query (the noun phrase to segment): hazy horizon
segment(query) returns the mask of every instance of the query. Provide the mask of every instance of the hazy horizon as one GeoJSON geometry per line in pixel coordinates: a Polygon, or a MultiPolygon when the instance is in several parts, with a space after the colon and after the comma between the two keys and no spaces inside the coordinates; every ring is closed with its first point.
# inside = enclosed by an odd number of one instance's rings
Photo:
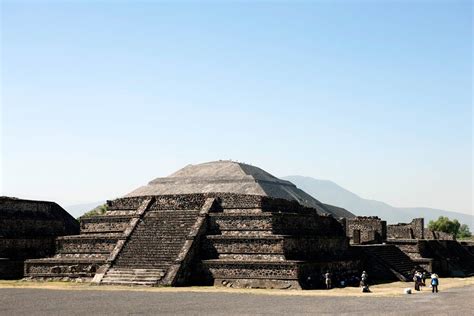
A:
{"type": "Polygon", "coordinates": [[[397,207],[427,207],[472,214],[472,157],[472,1],[420,1],[392,2],[342,1],[233,3],[97,2],[29,2],[1,1],[1,22],[0,195],[52,200],[68,205],[111,199],[121,196],[157,177],[167,176],[188,164],[223,159],[231,159],[253,164],[277,176],[298,175],[330,180],[364,198],[381,201],[397,207]]]}

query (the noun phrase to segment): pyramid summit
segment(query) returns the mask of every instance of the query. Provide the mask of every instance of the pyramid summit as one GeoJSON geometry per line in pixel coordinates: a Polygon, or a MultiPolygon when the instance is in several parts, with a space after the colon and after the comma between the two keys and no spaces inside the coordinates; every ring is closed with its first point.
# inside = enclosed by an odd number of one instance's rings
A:
{"type": "Polygon", "coordinates": [[[165,195],[199,194],[208,193],[226,193],[264,196],[272,198],[283,199],[297,202],[304,206],[314,208],[320,214],[329,214],[339,217],[350,217],[355,216],[347,210],[326,205],[317,200],[288,181],[280,179],[257,167],[239,162],[226,160],[202,163],[194,165],[190,164],[167,177],[154,179],[146,185],[139,188],[126,195],[126,197],[131,197],[165,195]]]}

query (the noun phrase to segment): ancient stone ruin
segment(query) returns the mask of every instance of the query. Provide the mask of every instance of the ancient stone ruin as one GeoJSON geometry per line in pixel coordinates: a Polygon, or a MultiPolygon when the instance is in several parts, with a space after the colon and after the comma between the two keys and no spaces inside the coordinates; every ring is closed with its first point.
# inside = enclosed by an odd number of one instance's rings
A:
{"type": "Polygon", "coordinates": [[[0,279],[15,279],[23,277],[24,261],[31,258],[39,258],[53,255],[55,252],[55,238],[59,236],[75,234],[79,233],[79,223],[57,204],[53,202],[26,200],[8,197],[0,197],[0,279]]]}
{"type": "Polygon", "coordinates": [[[351,239],[351,243],[354,248],[359,250],[359,255],[364,261],[364,266],[378,279],[390,279],[397,278],[404,281],[411,280],[414,269],[424,269],[428,271],[435,271],[442,276],[467,276],[474,273],[474,257],[470,251],[470,244],[463,245],[455,240],[454,236],[441,232],[430,231],[424,228],[424,218],[415,218],[409,223],[403,223],[388,225],[377,217],[355,217],[344,220],[346,231],[346,235],[351,239]]]}
{"type": "MultiPolygon", "coordinates": [[[[279,179],[256,167],[231,161],[218,161],[185,167],[168,177],[155,179],[121,198],[107,202],[107,211],[104,215],[80,218],[80,234],[76,223],[51,204],[50,208],[63,215],[47,229],[49,238],[41,244],[41,251],[21,258],[28,278],[42,280],[88,280],[98,284],[143,285],[147,286],[168,285],[212,285],[239,288],[261,288],[302,289],[323,287],[322,275],[328,270],[335,276],[359,275],[362,270],[367,270],[372,279],[398,280],[411,281],[414,269],[424,269],[448,276],[465,276],[474,274],[474,246],[468,243],[460,244],[452,236],[424,229],[424,219],[418,218],[409,223],[390,225],[378,217],[355,216],[345,209],[321,203],[289,182],[279,179]]],[[[47,224],[29,216],[27,221],[11,226],[3,221],[9,236],[38,235],[47,224]]],[[[17,215],[6,212],[2,218],[10,222],[17,215]]]]}
{"type": "Polygon", "coordinates": [[[226,287],[281,288],[301,289],[313,287],[317,278],[326,270],[356,273],[360,269],[359,262],[350,252],[348,239],[342,227],[334,217],[354,217],[351,213],[341,208],[324,205],[289,182],[281,180],[256,167],[229,161],[221,161],[185,167],[169,177],[156,179],[122,198],[108,202],[108,212],[104,215],[81,219],[81,234],[59,238],[57,252],[52,258],[28,260],[25,265],[26,274],[33,278],[88,278],[99,284],[159,285],[212,284],[226,287]]]}

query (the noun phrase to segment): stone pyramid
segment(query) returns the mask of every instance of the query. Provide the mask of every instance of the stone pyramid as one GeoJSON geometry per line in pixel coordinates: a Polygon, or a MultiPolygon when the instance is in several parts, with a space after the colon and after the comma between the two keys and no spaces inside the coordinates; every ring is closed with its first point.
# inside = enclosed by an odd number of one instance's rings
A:
{"type": "Polygon", "coordinates": [[[302,205],[316,209],[319,214],[330,214],[336,217],[352,217],[355,215],[344,209],[325,205],[297,187],[293,183],[280,179],[257,167],[242,163],[231,161],[216,161],[193,165],[189,165],[181,169],[167,177],[154,179],[146,185],[139,188],[126,195],[126,197],[169,195],[195,194],[206,193],[228,193],[264,196],[272,198],[277,198],[296,201],[302,205]]]}

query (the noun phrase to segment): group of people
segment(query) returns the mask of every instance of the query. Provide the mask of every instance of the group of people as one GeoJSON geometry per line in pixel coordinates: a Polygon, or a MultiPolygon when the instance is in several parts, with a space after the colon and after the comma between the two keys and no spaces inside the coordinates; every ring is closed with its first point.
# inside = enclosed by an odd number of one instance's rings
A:
{"type": "MultiPolygon", "coordinates": [[[[341,287],[350,286],[355,286],[359,285],[361,287],[363,292],[370,292],[368,284],[368,275],[366,271],[363,271],[360,278],[354,275],[342,275],[336,277],[337,282],[336,284],[341,287]]],[[[327,289],[331,289],[333,286],[333,276],[328,270],[324,275],[324,281],[327,289]]]]}
{"type": "Polygon", "coordinates": [[[426,279],[430,278],[430,284],[432,289],[432,293],[438,293],[439,278],[437,274],[436,273],[432,273],[430,274],[426,271],[415,271],[413,277],[413,281],[415,282],[414,287],[416,291],[420,291],[422,286],[426,286],[426,279]]]}
{"type": "MultiPolygon", "coordinates": [[[[369,285],[369,277],[366,271],[363,271],[359,279],[359,277],[353,274],[337,273],[337,272],[333,275],[330,271],[326,271],[321,277],[319,281],[323,281],[326,289],[330,289],[334,287],[360,286],[363,292],[370,292],[369,285]]],[[[433,294],[438,292],[439,278],[436,273],[431,273],[431,274],[426,271],[420,271],[416,270],[413,274],[413,280],[415,283],[415,290],[420,291],[422,286],[426,286],[426,280],[429,279],[429,283],[432,289],[433,294]]],[[[312,278],[307,278],[309,282],[314,281],[310,279],[312,278]]]]}

